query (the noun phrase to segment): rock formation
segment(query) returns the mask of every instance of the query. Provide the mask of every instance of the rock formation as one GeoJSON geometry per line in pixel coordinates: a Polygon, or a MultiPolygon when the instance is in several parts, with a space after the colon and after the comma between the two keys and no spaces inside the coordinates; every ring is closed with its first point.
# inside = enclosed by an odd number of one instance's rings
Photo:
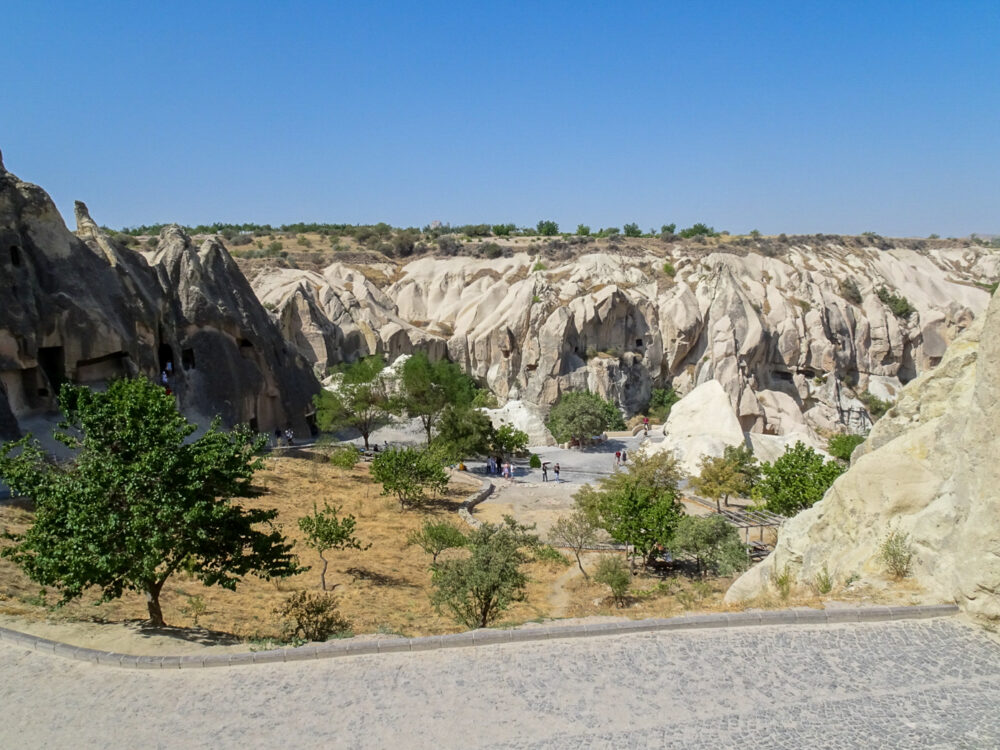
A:
{"type": "Polygon", "coordinates": [[[679,246],[665,256],[645,250],[594,253],[559,262],[524,253],[493,259],[423,257],[400,266],[388,264],[360,269],[337,263],[320,273],[286,269],[259,273],[253,282],[256,293],[275,314],[286,338],[320,368],[375,351],[389,356],[423,348],[433,357],[448,355],[503,400],[524,400],[547,408],[566,390],[588,388],[618,403],[627,415],[644,408],[652,387],[671,385],[682,395],[713,379],[722,385],[745,433],[787,434],[811,429],[864,431],[871,423],[855,393],[866,391],[890,401],[904,383],[939,362],[945,348],[985,307],[989,294],[972,282],[1000,274],[997,251],[971,246],[896,247],[885,243],[847,247],[837,238],[820,238],[813,243],[791,245],[781,257],[730,248],[725,252],[679,246]],[[882,286],[907,298],[918,311],[905,318],[896,318],[876,293],[882,286]]]}
{"type": "Polygon", "coordinates": [[[0,439],[18,436],[20,419],[53,413],[58,388],[63,381],[96,385],[114,377],[143,375],[156,378],[170,361],[173,371],[171,385],[183,410],[200,422],[219,414],[227,425],[245,421],[264,431],[289,425],[305,434],[312,396],[319,388],[308,362],[286,344],[224,247],[210,240],[199,249],[176,226],[163,229],[157,250],[147,257],[120,245],[97,226],[82,203],[76,203],[77,234],[69,232],[48,195],[40,187],[24,182],[0,167],[0,285],[6,292],[0,311],[0,439]]]}
{"type": "Polygon", "coordinates": [[[910,535],[915,553],[914,577],[933,596],[945,602],[955,602],[974,615],[1000,619],[1000,462],[996,461],[1000,437],[1000,298],[994,296],[987,313],[949,347],[939,365],[904,387],[894,408],[874,426],[868,440],[854,452],[851,468],[838,479],[820,502],[787,522],[781,530],[775,552],[735,582],[726,597],[735,603],[765,592],[771,572],[789,567],[800,586],[810,584],[824,567],[839,582],[852,575],[873,578],[885,577],[877,557],[880,543],[892,529],[910,535]]]}

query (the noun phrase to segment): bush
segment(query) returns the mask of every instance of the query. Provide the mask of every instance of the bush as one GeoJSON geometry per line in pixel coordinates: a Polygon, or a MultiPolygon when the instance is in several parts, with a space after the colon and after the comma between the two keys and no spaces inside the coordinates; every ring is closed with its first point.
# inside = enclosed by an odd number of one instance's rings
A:
{"type": "Polygon", "coordinates": [[[861,305],[863,301],[862,295],[858,286],[854,279],[849,277],[840,281],[839,284],[840,293],[843,298],[856,305],[861,305]]]}
{"type": "Polygon", "coordinates": [[[623,226],[623,232],[626,237],[641,237],[642,233],[637,223],[628,223],[623,226]]]}
{"type": "Polygon", "coordinates": [[[689,238],[703,236],[709,237],[716,236],[714,228],[699,222],[688,228],[681,230],[679,234],[683,238],[689,238]]]}
{"type": "Polygon", "coordinates": [[[663,272],[670,277],[674,277],[676,273],[676,269],[674,265],[670,262],[665,262],[663,268],[663,272]]]}
{"type": "Polygon", "coordinates": [[[879,287],[876,293],[882,303],[888,306],[893,315],[900,318],[907,318],[917,309],[903,296],[894,294],[884,287],[879,287]]]}
{"type": "Polygon", "coordinates": [[[541,468],[542,464],[541,460],[538,454],[532,453],[529,460],[529,464],[530,468],[535,469],[541,468]]]}
{"type": "Polygon", "coordinates": [[[302,638],[308,641],[326,641],[332,634],[345,635],[349,633],[350,623],[342,617],[337,609],[335,598],[326,594],[311,594],[305,591],[300,591],[288,597],[283,604],[275,609],[274,613],[286,621],[285,630],[287,638],[302,638]]]}
{"type": "Polygon", "coordinates": [[[372,461],[370,471],[372,478],[381,483],[383,495],[395,495],[400,504],[401,509],[411,506],[420,506],[425,500],[425,491],[429,489],[439,493],[448,485],[448,478],[442,467],[427,451],[408,447],[401,449],[392,449],[380,452],[372,461]]]}
{"type": "Polygon", "coordinates": [[[814,586],[818,594],[823,595],[830,593],[833,587],[833,580],[829,573],[825,564],[818,574],[817,572],[814,586]]]}
{"type": "Polygon", "coordinates": [[[509,236],[517,227],[513,224],[499,224],[492,226],[492,232],[495,236],[502,237],[509,236]]]}
{"type": "Polygon", "coordinates": [[[426,553],[432,555],[432,564],[436,563],[438,555],[446,549],[460,548],[465,546],[467,542],[465,535],[458,528],[447,522],[436,523],[426,520],[421,529],[410,533],[407,538],[407,544],[419,546],[426,553]]]}
{"type": "Polygon", "coordinates": [[[770,581],[775,588],[782,600],[787,600],[790,594],[793,578],[790,567],[787,563],[780,572],[775,569],[771,571],[770,581]]]}
{"type": "Polygon", "coordinates": [[[630,574],[624,560],[620,557],[612,555],[605,555],[599,559],[594,575],[594,581],[609,586],[616,605],[620,608],[624,606],[630,581],[630,574]]]}
{"type": "Polygon", "coordinates": [[[763,507],[774,513],[791,516],[819,501],[836,478],[844,471],[844,467],[836,461],[824,461],[823,457],[800,441],[793,446],[786,447],[784,454],[772,463],[762,463],[761,469],[762,478],[753,489],[753,496],[762,502],[763,507]]]}
{"type": "Polygon", "coordinates": [[[912,564],[914,553],[909,535],[895,529],[890,531],[880,544],[879,548],[878,557],[893,577],[898,580],[909,576],[912,571],[912,564]]]}
{"type": "Polygon", "coordinates": [[[834,457],[849,463],[853,450],[859,445],[864,442],[865,437],[860,435],[835,435],[828,440],[827,452],[834,457]]]}
{"type": "Polygon", "coordinates": [[[872,418],[873,422],[877,420],[886,413],[893,405],[891,402],[883,400],[866,391],[857,395],[860,401],[864,404],[872,418]]]}
{"type": "Polygon", "coordinates": [[[673,552],[691,556],[695,559],[699,575],[709,572],[725,575],[744,570],[749,566],[746,548],[739,537],[739,532],[721,515],[701,517],[684,515],[678,522],[670,545],[673,552]]]}
{"type": "Polygon", "coordinates": [[[656,388],[652,389],[650,401],[647,410],[649,416],[657,419],[661,422],[665,422],[668,417],[672,407],[676,403],[681,399],[671,386],[664,389],[656,388]]]}
{"type": "Polygon", "coordinates": [[[671,223],[669,224],[665,224],[661,226],[661,235],[673,236],[676,230],[676,223],[671,223]]]}
{"type": "Polygon", "coordinates": [[[550,545],[546,544],[538,547],[535,551],[535,560],[539,562],[553,563],[564,567],[570,565],[570,560],[561,552],[550,545]]]}
{"type": "Polygon", "coordinates": [[[580,236],[588,236],[591,234],[591,230],[590,226],[583,224],[579,224],[575,233],[580,236]]]}
{"type": "Polygon", "coordinates": [[[556,439],[561,442],[566,442],[574,439],[582,442],[609,429],[625,429],[624,420],[615,405],[588,391],[578,391],[563,393],[550,412],[546,424],[556,439]]]}
{"type": "Polygon", "coordinates": [[[546,271],[548,269],[543,262],[539,261],[533,265],[532,270],[534,272],[546,271]]]}

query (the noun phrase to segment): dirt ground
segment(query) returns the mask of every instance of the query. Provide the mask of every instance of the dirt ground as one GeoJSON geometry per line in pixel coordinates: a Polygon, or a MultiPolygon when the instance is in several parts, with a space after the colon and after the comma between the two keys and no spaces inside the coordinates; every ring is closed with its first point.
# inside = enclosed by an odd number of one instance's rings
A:
{"type": "MultiPolygon", "coordinates": [[[[372,544],[370,550],[333,552],[327,579],[354,634],[364,637],[394,634],[414,636],[459,632],[463,627],[435,611],[430,602],[430,557],[417,547],[406,546],[406,536],[430,517],[463,526],[456,512],[460,502],[478,487],[461,475],[454,476],[445,496],[418,510],[400,511],[395,499],[381,495],[363,463],[346,472],[332,466],[315,452],[303,449],[294,456],[267,459],[267,468],[258,474],[254,483],[264,491],[247,505],[278,508],[281,530],[294,541],[302,563],[314,568],[292,578],[268,582],[249,576],[233,591],[207,586],[177,573],[166,584],[160,601],[169,628],[154,630],[141,626],[147,610],[140,594],[128,593],[119,600],[98,604],[96,592],[59,608],[55,591],[42,592],[9,561],[0,558],[0,625],[83,646],[134,653],[183,653],[208,647],[212,650],[272,646],[281,634],[281,623],[273,611],[290,593],[304,589],[319,591],[319,557],[302,544],[297,520],[326,499],[357,518],[357,537],[372,544]],[[193,597],[202,597],[206,610],[196,619],[191,608],[193,597]]],[[[529,626],[553,618],[646,617],[726,610],[722,598],[731,578],[699,580],[662,571],[635,575],[626,609],[616,608],[606,588],[582,576],[571,553],[565,550],[566,562],[535,562],[525,567],[530,580],[525,600],[509,607],[499,626],[529,626]]],[[[548,520],[569,509],[569,494],[538,487],[540,506],[553,506],[519,521],[548,520]]],[[[10,502],[0,505],[0,530],[21,531],[30,523],[31,513],[25,506],[10,502]]],[[[517,511],[521,504],[504,501],[536,490],[530,485],[513,485],[500,494],[500,502],[482,506],[489,521],[501,511],[517,511]]],[[[899,600],[898,595],[877,591],[833,592],[837,599],[875,603],[899,600]]],[[[820,599],[806,595],[800,598],[762,600],[756,606],[824,606],[820,599]]],[[[585,553],[582,563],[589,572],[596,564],[599,553],[585,553]]]]}

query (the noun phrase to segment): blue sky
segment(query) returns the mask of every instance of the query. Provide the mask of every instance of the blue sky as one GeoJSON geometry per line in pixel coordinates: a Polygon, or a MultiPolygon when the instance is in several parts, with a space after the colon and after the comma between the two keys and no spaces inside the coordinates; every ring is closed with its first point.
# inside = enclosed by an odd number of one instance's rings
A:
{"type": "Polygon", "coordinates": [[[0,144],[8,170],[47,189],[67,217],[74,199],[86,200],[97,222],[115,227],[163,221],[386,222],[398,225],[556,220],[564,227],[708,223],[728,231],[881,233],[918,236],[1000,231],[1000,2],[611,2],[356,3],[288,2],[56,3],[31,1],[1,7],[0,144]]]}

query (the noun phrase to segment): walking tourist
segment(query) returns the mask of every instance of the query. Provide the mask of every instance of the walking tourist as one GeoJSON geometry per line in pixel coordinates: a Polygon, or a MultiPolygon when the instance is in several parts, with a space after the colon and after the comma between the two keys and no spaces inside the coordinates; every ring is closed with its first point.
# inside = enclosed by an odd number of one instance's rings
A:
{"type": "Polygon", "coordinates": [[[560,477],[560,466],[558,462],[554,466],[554,477],[556,482],[561,482],[560,477]]]}
{"type": "Polygon", "coordinates": [[[542,481],[547,483],[548,479],[548,466],[549,462],[543,462],[541,467],[542,473],[542,481]]]}

